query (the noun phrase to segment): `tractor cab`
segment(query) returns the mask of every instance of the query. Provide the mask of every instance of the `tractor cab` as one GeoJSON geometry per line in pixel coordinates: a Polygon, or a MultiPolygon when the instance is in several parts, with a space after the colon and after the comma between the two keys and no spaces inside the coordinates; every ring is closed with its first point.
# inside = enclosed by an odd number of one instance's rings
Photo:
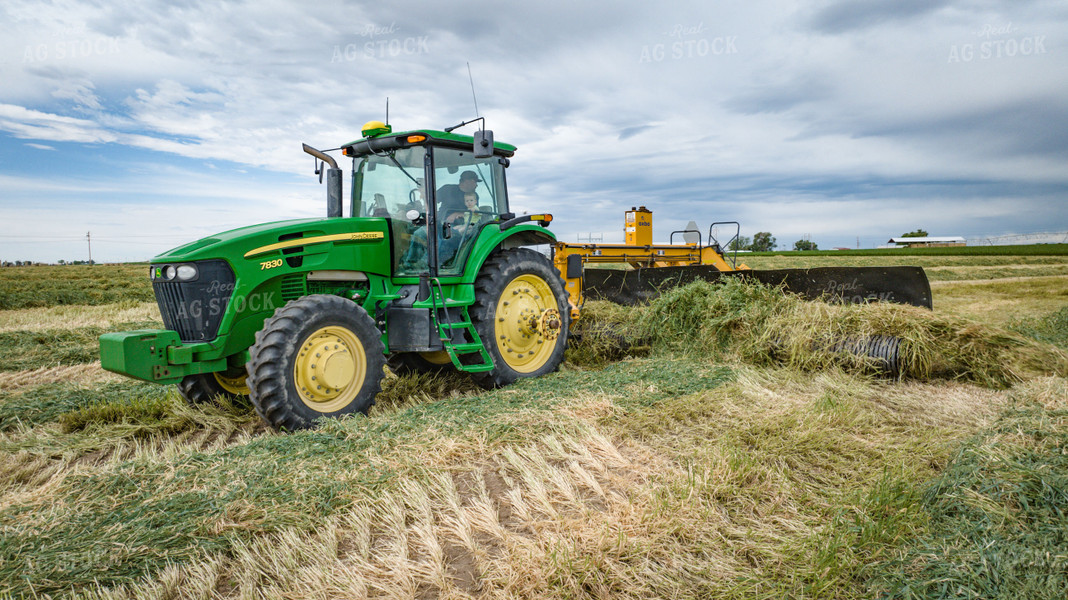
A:
{"type": "Polygon", "coordinates": [[[352,217],[383,218],[390,220],[392,272],[397,276],[416,276],[427,273],[433,276],[457,276],[461,274],[474,242],[483,227],[509,213],[505,169],[516,148],[506,144],[493,144],[481,149],[472,137],[431,130],[422,130],[394,133],[389,126],[373,121],[363,127],[364,138],[342,146],[343,154],[352,158],[352,180],[349,212],[352,217]]]}

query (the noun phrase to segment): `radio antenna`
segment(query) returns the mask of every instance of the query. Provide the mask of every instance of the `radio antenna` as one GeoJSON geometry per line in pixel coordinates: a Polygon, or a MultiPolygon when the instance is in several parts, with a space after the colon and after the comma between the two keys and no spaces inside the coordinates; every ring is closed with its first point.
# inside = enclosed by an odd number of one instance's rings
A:
{"type": "Polygon", "coordinates": [[[389,123],[389,99],[387,96],[386,101],[386,109],[385,124],[388,125],[389,123]]]}
{"type": "Polygon", "coordinates": [[[479,111],[477,105],[477,99],[475,95],[475,88],[473,82],[473,77],[471,71],[469,62],[467,62],[467,67],[469,74],[469,79],[471,84],[472,94],[475,109],[476,113],[476,117],[480,117],[479,111]]]}

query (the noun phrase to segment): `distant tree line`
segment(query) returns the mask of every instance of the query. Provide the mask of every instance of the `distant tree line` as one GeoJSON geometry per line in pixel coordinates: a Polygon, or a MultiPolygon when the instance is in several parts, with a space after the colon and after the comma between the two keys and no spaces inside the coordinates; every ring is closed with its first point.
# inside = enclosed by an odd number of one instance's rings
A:
{"type": "MultiPolygon", "coordinates": [[[[770,252],[775,250],[776,246],[776,238],[769,232],[758,232],[751,238],[744,236],[740,236],[732,241],[728,246],[728,250],[735,251],[770,252]]],[[[793,246],[793,250],[818,250],[817,244],[807,239],[802,239],[795,242],[793,246]]]]}
{"type": "MultiPolygon", "coordinates": [[[[28,261],[23,261],[0,261],[0,267],[12,267],[35,266],[46,266],[51,263],[28,261]]],[[[79,260],[71,261],[66,261],[61,259],[55,264],[62,265],[91,265],[98,264],[94,261],[79,260]]]]}
{"type": "MultiPolygon", "coordinates": [[[[744,236],[739,236],[728,245],[728,250],[735,251],[769,252],[775,250],[776,238],[769,232],[758,232],[751,238],[744,236]]],[[[811,251],[818,250],[818,245],[807,238],[803,238],[793,243],[793,251],[811,251]]],[[[903,234],[899,237],[907,238],[928,237],[929,233],[921,227],[914,231],[903,234]]]]}
{"type": "Polygon", "coordinates": [[[744,236],[740,236],[731,242],[727,249],[734,251],[746,250],[756,252],[764,252],[771,251],[775,249],[776,238],[769,232],[758,232],[751,238],[744,236]]]}

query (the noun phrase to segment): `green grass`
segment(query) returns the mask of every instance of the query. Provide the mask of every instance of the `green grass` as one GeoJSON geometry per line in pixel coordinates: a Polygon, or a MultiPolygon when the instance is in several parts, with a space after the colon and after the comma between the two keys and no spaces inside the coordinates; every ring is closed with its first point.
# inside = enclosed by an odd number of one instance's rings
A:
{"type": "Polygon", "coordinates": [[[818,562],[828,565],[824,576],[846,586],[866,586],[870,598],[1063,598],[1068,585],[1068,433],[1068,390],[1062,380],[1026,387],[1015,405],[1004,412],[993,426],[978,433],[956,450],[942,473],[923,484],[904,478],[878,486],[847,518],[837,520],[832,533],[825,537],[818,562]]]}
{"type": "Polygon", "coordinates": [[[41,385],[19,393],[0,394],[0,431],[7,431],[20,426],[28,427],[57,421],[61,417],[88,406],[119,403],[124,404],[135,400],[158,399],[172,392],[168,387],[130,380],[122,383],[103,384],[91,387],[60,382],[41,385]]]}
{"type": "Polygon", "coordinates": [[[938,257],[955,256],[1059,256],[1068,255],[1068,244],[1034,244],[1032,245],[969,246],[925,248],[877,249],[828,250],[796,252],[798,251],[785,252],[781,251],[746,253],[737,256],[741,257],[787,256],[792,257],[837,256],[934,256],[938,257]]]}
{"type": "MultiPolygon", "coordinates": [[[[690,361],[672,361],[665,363],[639,362],[598,372],[572,372],[523,381],[505,390],[417,405],[373,419],[359,417],[327,422],[320,430],[258,437],[247,443],[211,453],[187,452],[170,461],[129,460],[93,473],[67,476],[54,497],[19,503],[0,511],[0,572],[0,592],[31,591],[40,595],[99,584],[130,583],[155,572],[169,562],[186,562],[249,540],[251,536],[293,528],[309,530],[338,511],[390,488],[401,477],[419,471],[419,457],[438,439],[480,439],[495,446],[523,444],[541,434],[546,422],[561,433],[579,427],[554,418],[555,410],[568,402],[575,389],[597,389],[618,397],[624,406],[644,407],[671,397],[721,384],[730,372],[690,361]],[[30,564],[20,558],[34,556],[30,564]]],[[[141,423],[154,435],[172,435],[176,430],[159,424],[177,424],[180,431],[188,421],[173,413],[184,409],[165,398],[148,398],[119,407],[119,398],[80,408],[59,418],[71,435],[109,437],[109,430],[141,423]]]]}
{"type": "Polygon", "coordinates": [[[1049,277],[1068,277],[1068,261],[1062,264],[1025,266],[1000,265],[992,266],[965,266],[943,267],[927,267],[925,271],[930,281],[967,281],[1016,278],[1049,277]]]}
{"type": "MultiPolygon", "coordinates": [[[[118,586],[112,597],[199,597],[212,595],[300,598],[383,594],[410,597],[483,593],[446,577],[428,575],[435,547],[421,544],[427,528],[440,527],[436,544],[450,570],[467,559],[489,594],[513,597],[826,597],[1056,597],[1065,584],[1067,393],[1062,367],[1068,323],[1056,282],[1030,287],[993,282],[1006,294],[1043,296],[1050,309],[1008,313],[1011,332],[954,316],[902,307],[841,307],[793,301],[767,288],[736,285],[681,288],[642,310],[590,303],[560,372],[485,393],[457,374],[388,377],[371,415],[326,422],[319,430],[286,435],[265,432],[248,406],[186,406],[172,388],[134,382],[82,386],[55,381],[0,397],[0,595],[103,597],[100,586],[118,586]],[[904,383],[871,377],[854,357],[827,355],[820,336],[884,332],[904,333],[921,365],[904,383]],[[502,481],[490,486],[491,526],[470,529],[474,547],[460,553],[456,536],[479,494],[465,490],[472,478],[502,481]],[[363,580],[365,588],[330,584],[339,573],[363,580]],[[503,510],[512,501],[529,506],[529,514],[503,510]],[[451,501],[435,494],[451,486],[460,490],[451,501]],[[592,476],[602,495],[583,486],[592,476]]],[[[95,357],[97,328],[26,330],[0,340],[0,364],[34,368],[95,357]]],[[[919,256],[967,278],[997,264],[1038,265],[1011,271],[1018,278],[1065,263],[1061,256],[919,256]]]]}
{"type": "Polygon", "coordinates": [[[1055,345],[1068,351],[1068,305],[1058,311],[1043,317],[1037,317],[1023,320],[1013,325],[1013,329],[1023,334],[1043,342],[1055,345]]]}
{"type": "Polygon", "coordinates": [[[99,335],[114,330],[149,328],[158,326],[156,322],[146,321],[115,324],[114,328],[87,327],[75,329],[59,329],[40,331],[22,331],[0,332],[0,371],[16,371],[63,365],[71,365],[91,362],[99,359],[99,335]]]}
{"type": "Polygon", "coordinates": [[[68,266],[43,266],[0,268],[0,310],[42,307],[61,305],[97,305],[115,303],[122,301],[154,301],[146,264],[124,264],[120,265],[68,266]]]}
{"type": "Polygon", "coordinates": [[[935,312],[953,314],[995,327],[1010,327],[1022,320],[1040,319],[1068,305],[1068,278],[1061,277],[1014,278],[1002,281],[958,282],[940,282],[932,285],[935,312]]]}

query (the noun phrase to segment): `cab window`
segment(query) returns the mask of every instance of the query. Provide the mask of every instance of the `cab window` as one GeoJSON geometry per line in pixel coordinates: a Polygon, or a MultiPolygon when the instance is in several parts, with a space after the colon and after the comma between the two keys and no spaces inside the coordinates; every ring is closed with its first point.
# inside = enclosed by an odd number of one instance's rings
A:
{"type": "Polygon", "coordinates": [[[425,247],[426,243],[425,229],[419,236],[419,229],[405,215],[412,209],[425,216],[426,211],[426,193],[424,179],[424,167],[425,149],[419,146],[359,157],[354,163],[350,215],[356,217],[384,217],[389,219],[393,249],[393,273],[413,275],[427,271],[425,247]]]}
{"type": "Polygon", "coordinates": [[[482,225],[498,219],[499,215],[508,211],[508,206],[503,166],[497,157],[475,159],[473,151],[444,148],[434,148],[433,161],[435,189],[434,198],[439,226],[438,267],[440,275],[461,274],[466,259],[482,225]]]}

